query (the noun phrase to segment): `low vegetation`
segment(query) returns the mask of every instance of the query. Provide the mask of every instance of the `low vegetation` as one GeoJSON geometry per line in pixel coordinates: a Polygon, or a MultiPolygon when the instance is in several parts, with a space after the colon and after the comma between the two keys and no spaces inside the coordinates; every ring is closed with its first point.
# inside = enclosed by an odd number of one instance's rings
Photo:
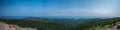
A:
{"type": "Polygon", "coordinates": [[[17,25],[21,27],[28,27],[35,28],[39,30],[107,30],[107,28],[112,27],[115,23],[118,24],[120,23],[120,18],[118,17],[114,18],[106,18],[102,19],[104,18],[100,18],[86,19],[77,19],[77,20],[73,18],[73,19],[66,18],[60,19],[54,19],[40,18],[33,18],[19,19],[0,19],[0,22],[6,22],[8,24],[12,24],[17,25]]]}

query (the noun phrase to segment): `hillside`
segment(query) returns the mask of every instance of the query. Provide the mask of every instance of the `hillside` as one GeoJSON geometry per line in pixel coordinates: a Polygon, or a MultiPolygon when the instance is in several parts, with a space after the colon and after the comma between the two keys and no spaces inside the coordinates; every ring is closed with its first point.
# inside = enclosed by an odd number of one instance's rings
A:
{"type": "Polygon", "coordinates": [[[102,19],[104,18],[100,18],[86,19],[69,19],[65,18],[61,19],[55,19],[41,18],[32,18],[18,19],[1,19],[0,22],[7,22],[5,23],[9,24],[17,25],[24,28],[29,27],[30,28],[34,28],[40,30],[108,30],[108,28],[112,28],[110,27],[115,26],[114,24],[116,23],[117,24],[115,25],[120,24],[120,18],[118,17],[114,18],[106,18],[102,19]]]}
{"type": "Polygon", "coordinates": [[[73,30],[108,30],[108,28],[110,28],[116,25],[119,24],[120,24],[119,21],[120,23],[120,18],[118,17],[114,18],[110,18],[102,19],[93,19],[89,20],[91,19],[84,21],[85,22],[81,24],[72,29],[73,30]],[[115,24],[115,25],[114,25],[114,24],[115,24]]]}
{"type": "Polygon", "coordinates": [[[62,24],[54,23],[55,22],[42,21],[38,21],[34,20],[36,21],[32,20],[28,20],[18,19],[12,20],[14,19],[10,20],[12,19],[9,20],[4,20],[6,19],[0,21],[3,21],[9,24],[19,25],[21,27],[27,28],[25,27],[35,28],[39,30],[65,30],[68,28],[62,24]],[[65,28],[66,29],[64,29],[64,28],[65,28]]]}
{"type": "Polygon", "coordinates": [[[6,22],[0,22],[0,30],[36,30],[38,29],[30,28],[23,28],[15,25],[4,23],[6,22]]]}

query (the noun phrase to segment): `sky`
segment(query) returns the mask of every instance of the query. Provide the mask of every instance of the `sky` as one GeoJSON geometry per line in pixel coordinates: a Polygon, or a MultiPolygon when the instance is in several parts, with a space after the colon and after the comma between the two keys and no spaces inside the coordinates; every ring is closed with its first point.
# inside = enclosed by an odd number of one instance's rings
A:
{"type": "Polygon", "coordinates": [[[90,16],[103,17],[103,16],[106,17],[116,17],[120,16],[120,13],[119,15],[120,12],[118,11],[120,11],[119,7],[120,8],[119,4],[120,6],[119,2],[120,2],[119,0],[0,0],[0,13],[1,15],[0,16],[90,16]]]}

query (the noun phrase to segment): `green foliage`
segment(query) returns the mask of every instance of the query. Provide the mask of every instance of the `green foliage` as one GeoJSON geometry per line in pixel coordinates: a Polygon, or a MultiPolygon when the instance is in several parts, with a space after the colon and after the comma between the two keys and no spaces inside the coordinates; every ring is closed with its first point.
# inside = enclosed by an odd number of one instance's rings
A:
{"type": "MultiPolygon", "coordinates": [[[[116,26],[118,21],[119,22],[120,22],[120,18],[109,18],[107,19],[98,19],[94,20],[96,19],[92,20],[91,20],[87,22],[85,22],[79,25],[72,29],[73,30],[106,30],[108,28],[113,26],[113,22],[116,22],[116,26]],[[117,20],[116,21],[116,19],[117,19],[117,20]],[[97,28],[96,29],[96,27],[97,27],[97,28]]],[[[119,24],[119,23],[118,22],[118,24],[119,24]]]]}
{"type": "Polygon", "coordinates": [[[35,28],[39,30],[64,30],[65,27],[63,25],[55,23],[50,22],[46,22],[34,21],[28,20],[30,21],[18,20],[8,20],[7,23],[10,24],[19,25],[21,27],[28,27],[35,28]]]}
{"type": "Polygon", "coordinates": [[[116,17],[118,18],[113,18],[99,19],[98,18],[92,19],[76,19],[78,20],[70,19],[45,19],[41,20],[37,19],[38,20],[34,19],[36,20],[32,19],[34,20],[24,19],[0,19],[0,22],[5,22],[9,24],[12,24],[17,25],[21,27],[28,27],[35,28],[39,30],[106,30],[106,28],[111,27],[113,26],[113,22],[116,22],[116,24],[119,24],[120,23],[120,18],[116,17]],[[118,23],[118,22],[119,22],[119,23],[118,23]]]}

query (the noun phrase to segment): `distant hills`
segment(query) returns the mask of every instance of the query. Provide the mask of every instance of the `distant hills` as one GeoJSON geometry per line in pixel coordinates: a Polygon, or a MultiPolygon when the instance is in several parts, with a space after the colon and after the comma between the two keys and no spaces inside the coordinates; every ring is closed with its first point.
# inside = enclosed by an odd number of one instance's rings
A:
{"type": "Polygon", "coordinates": [[[107,17],[102,16],[98,17],[99,16],[0,16],[1,19],[20,19],[32,17],[37,18],[82,18],[80,19],[85,18],[112,18],[114,17],[105,16],[107,17]]]}
{"type": "Polygon", "coordinates": [[[21,27],[26,27],[35,28],[39,30],[100,30],[108,28],[113,26],[114,22],[116,22],[116,24],[120,24],[119,21],[120,23],[120,17],[110,18],[46,18],[32,17],[26,17],[22,19],[8,19],[10,18],[6,19],[7,18],[3,19],[0,19],[0,21],[3,21],[9,24],[12,24],[17,25],[21,27]]]}

